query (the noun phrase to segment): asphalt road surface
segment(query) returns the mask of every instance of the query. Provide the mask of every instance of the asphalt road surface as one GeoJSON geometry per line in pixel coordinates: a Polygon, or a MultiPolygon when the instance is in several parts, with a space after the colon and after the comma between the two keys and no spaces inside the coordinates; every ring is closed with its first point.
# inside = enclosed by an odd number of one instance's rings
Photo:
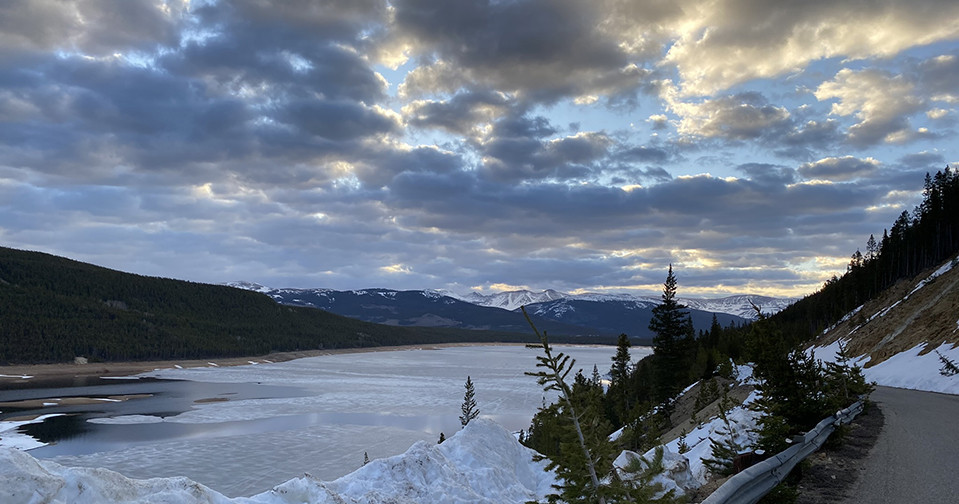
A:
{"type": "Polygon", "coordinates": [[[882,409],[885,419],[883,430],[866,460],[863,474],[852,494],[854,498],[846,501],[865,504],[894,503],[959,503],[959,396],[880,387],[870,396],[882,409]]]}

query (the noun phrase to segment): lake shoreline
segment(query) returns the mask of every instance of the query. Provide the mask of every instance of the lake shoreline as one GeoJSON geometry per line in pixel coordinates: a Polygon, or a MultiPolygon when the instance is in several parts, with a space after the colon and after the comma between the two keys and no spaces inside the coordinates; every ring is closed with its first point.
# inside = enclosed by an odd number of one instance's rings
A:
{"type": "Polygon", "coordinates": [[[67,363],[45,364],[0,365],[0,388],[4,383],[19,382],[27,382],[39,384],[45,381],[72,378],[102,377],[107,378],[127,377],[162,369],[210,367],[225,367],[282,362],[303,358],[331,355],[389,351],[428,350],[469,346],[523,346],[523,343],[467,342],[416,345],[381,346],[373,347],[306,350],[300,351],[276,352],[261,356],[149,361],[98,362],[84,364],[67,363]]]}

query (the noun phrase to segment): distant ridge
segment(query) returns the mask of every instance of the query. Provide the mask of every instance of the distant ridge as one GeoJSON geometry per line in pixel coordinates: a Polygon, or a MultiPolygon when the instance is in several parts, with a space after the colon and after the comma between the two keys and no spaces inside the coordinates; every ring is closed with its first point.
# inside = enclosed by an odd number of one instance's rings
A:
{"type": "MultiPolygon", "coordinates": [[[[281,304],[318,308],[349,317],[379,323],[402,326],[454,327],[476,329],[516,330],[527,323],[518,312],[520,306],[526,306],[529,314],[534,317],[538,327],[551,333],[587,336],[614,336],[624,333],[635,339],[633,344],[646,344],[652,339],[648,327],[652,308],[661,302],[658,298],[620,294],[589,293],[572,295],[554,290],[535,291],[519,290],[486,295],[479,293],[460,295],[440,290],[419,290],[399,291],[388,289],[335,290],[323,288],[309,289],[277,289],[243,281],[226,284],[231,286],[266,294],[281,304]]],[[[696,330],[709,330],[714,313],[720,325],[741,324],[757,317],[753,303],[765,313],[774,313],[790,303],[790,299],[742,295],[716,299],[685,299],[696,330]]]]}
{"type": "MultiPolygon", "coordinates": [[[[554,290],[546,290],[538,292],[526,290],[516,290],[489,294],[483,294],[475,292],[460,296],[450,293],[446,294],[478,305],[502,308],[508,310],[516,310],[521,306],[547,302],[563,299],[600,302],[633,302],[659,304],[660,297],[642,296],[626,294],[588,293],[570,294],[554,290]]],[[[757,319],[757,315],[753,305],[757,306],[764,314],[769,315],[776,313],[795,302],[796,298],[782,298],[754,295],[734,295],[725,297],[712,299],[702,298],[678,298],[679,302],[692,309],[718,313],[724,313],[751,320],[757,319]]]]}
{"type": "MultiPolygon", "coordinates": [[[[341,291],[323,288],[309,289],[272,289],[251,282],[232,282],[227,285],[265,294],[281,304],[295,306],[317,308],[351,318],[392,326],[421,327],[442,327],[489,331],[528,332],[530,328],[522,314],[512,311],[478,305],[454,298],[435,290],[422,290],[400,291],[380,288],[341,291]]],[[[538,316],[534,321],[539,329],[548,331],[552,334],[594,337],[604,335],[592,328],[538,316]]]]}
{"type": "Polygon", "coordinates": [[[276,351],[454,342],[511,341],[526,342],[534,340],[530,328],[517,323],[515,331],[471,331],[450,327],[395,327],[348,318],[325,311],[280,305],[258,291],[265,287],[247,284],[243,290],[222,286],[130,274],[48,254],[0,247],[0,364],[71,362],[78,356],[92,361],[145,360],[264,355],[276,351]]]}

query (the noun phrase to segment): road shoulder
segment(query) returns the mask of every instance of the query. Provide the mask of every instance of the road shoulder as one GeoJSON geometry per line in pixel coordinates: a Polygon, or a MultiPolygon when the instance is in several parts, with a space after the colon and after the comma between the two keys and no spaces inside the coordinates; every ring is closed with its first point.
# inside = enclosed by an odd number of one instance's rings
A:
{"type": "Polygon", "coordinates": [[[874,402],[850,424],[840,443],[830,438],[825,447],[807,458],[802,467],[801,479],[798,484],[799,495],[795,504],[831,504],[849,499],[864,471],[868,455],[875,445],[884,426],[884,415],[882,409],[874,402]]]}

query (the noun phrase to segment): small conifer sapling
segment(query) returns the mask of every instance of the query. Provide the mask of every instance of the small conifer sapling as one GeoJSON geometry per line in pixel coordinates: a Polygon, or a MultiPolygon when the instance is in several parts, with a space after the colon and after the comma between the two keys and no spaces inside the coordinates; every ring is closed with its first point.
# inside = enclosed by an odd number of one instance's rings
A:
{"type": "Polygon", "coordinates": [[[474,387],[470,377],[468,375],[465,385],[464,401],[461,407],[462,414],[459,418],[461,422],[462,427],[465,427],[469,422],[477,417],[480,412],[477,408],[476,402],[474,397],[475,393],[474,387]]]}

